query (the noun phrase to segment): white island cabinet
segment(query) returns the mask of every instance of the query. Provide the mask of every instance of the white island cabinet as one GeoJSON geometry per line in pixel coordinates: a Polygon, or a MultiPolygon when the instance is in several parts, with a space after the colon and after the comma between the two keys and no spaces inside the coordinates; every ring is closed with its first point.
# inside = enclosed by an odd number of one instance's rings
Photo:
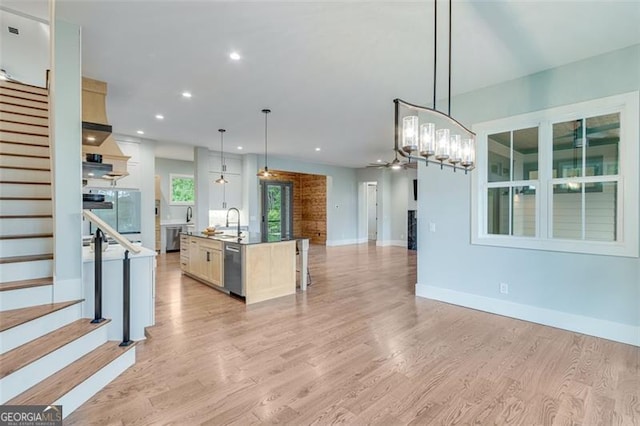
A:
{"type": "MultiPolygon", "coordinates": [[[[155,295],[156,251],[141,247],[141,252],[137,254],[130,253],[130,338],[135,341],[145,339],[145,328],[155,324],[155,295]]],[[[108,249],[102,253],[102,317],[110,320],[108,335],[108,340],[122,340],[123,336],[123,267],[124,249],[118,245],[110,245],[108,249]]],[[[85,301],[83,305],[83,317],[94,318],[94,254],[89,247],[83,247],[83,297],[85,301]]]]}

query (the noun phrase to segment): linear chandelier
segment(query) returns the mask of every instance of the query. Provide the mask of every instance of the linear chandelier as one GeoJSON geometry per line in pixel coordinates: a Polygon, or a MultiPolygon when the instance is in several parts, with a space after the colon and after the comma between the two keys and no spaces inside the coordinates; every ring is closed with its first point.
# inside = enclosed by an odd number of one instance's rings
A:
{"type": "Polygon", "coordinates": [[[439,163],[441,167],[445,166],[452,167],[455,172],[457,167],[462,167],[466,172],[473,169],[475,165],[475,134],[451,116],[451,66],[452,0],[449,0],[448,69],[448,109],[447,113],[442,112],[437,109],[436,99],[437,73],[437,4],[438,0],[434,0],[434,45],[433,68],[433,107],[420,106],[406,102],[400,99],[395,99],[395,150],[403,156],[411,159],[424,161],[426,165],[430,163],[439,163]]]}

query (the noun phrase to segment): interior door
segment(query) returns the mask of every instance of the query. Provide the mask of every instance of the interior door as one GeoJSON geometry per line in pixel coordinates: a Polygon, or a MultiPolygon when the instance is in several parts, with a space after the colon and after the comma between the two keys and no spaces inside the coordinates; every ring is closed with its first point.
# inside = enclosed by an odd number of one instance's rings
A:
{"type": "Polygon", "coordinates": [[[291,182],[268,181],[261,181],[262,197],[262,241],[274,241],[289,240],[293,238],[293,188],[291,182]]]}

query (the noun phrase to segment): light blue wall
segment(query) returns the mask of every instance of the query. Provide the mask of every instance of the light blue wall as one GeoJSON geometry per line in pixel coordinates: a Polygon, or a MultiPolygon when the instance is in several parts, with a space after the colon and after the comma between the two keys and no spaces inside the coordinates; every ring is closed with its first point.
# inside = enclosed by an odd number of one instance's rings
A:
{"type": "MultiPolygon", "coordinates": [[[[640,259],[490,247],[470,244],[470,178],[464,174],[421,167],[419,171],[418,224],[418,294],[453,294],[459,299],[485,303],[500,306],[502,300],[532,307],[552,310],[575,319],[578,315],[605,325],[607,321],[624,330],[634,332],[640,324],[640,259]],[[509,283],[509,295],[499,294],[499,282],[509,283]],[[429,232],[429,222],[436,224],[436,232],[429,232]]],[[[467,125],[534,111],[638,90],[640,86],[640,44],[456,97],[452,103],[454,116],[467,125]]],[[[567,324],[565,328],[576,329],[575,324],[567,324]]]]}

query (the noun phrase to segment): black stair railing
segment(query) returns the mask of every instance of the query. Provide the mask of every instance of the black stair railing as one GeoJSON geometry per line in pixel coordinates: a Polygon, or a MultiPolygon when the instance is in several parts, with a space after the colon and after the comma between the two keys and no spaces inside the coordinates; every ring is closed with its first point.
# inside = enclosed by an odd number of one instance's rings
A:
{"type": "Polygon", "coordinates": [[[83,215],[96,225],[96,231],[94,235],[94,319],[90,321],[93,323],[99,323],[105,320],[102,315],[102,286],[103,282],[102,266],[103,258],[102,245],[108,243],[105,237],[107,234],[111,236],[125,249],[123,261],[123,292],[122,331],[123,339],[119,346],[130,346],[133,342],[130,338],[130,313],[131,309],[130,278],[130,252],[139,253],[141,249],[133,245],[125,238],[94,214],[88,210],[84,210],[83,215]]]}

